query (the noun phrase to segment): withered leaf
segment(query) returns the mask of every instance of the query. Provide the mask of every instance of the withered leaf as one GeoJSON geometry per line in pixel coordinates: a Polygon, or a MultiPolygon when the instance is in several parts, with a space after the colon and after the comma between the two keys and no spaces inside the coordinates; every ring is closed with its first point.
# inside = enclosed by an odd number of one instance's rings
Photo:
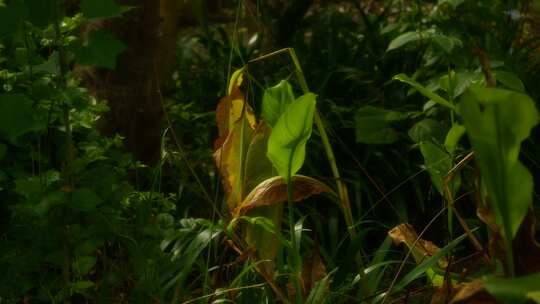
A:
{"type": "Polygon", "coordinates": [[[474,281],[467,283],[462,284],[458,287],[458,291],[452,299],[450,303],[453,304],[494,304],[501,303],[488,293],[485,287],[483,280],[474,280],[474,281]]]}
{"type": "MultiPolygon", "coordinates": [[[[237,216],[241,215],[254,208],[262,206],[266,206],[280,203],[287,202],[287,184],[283,178],[278,176],[267,179],[254,188],[246,197],[238,208],[234,212],[237,216]]],[[[327,185],[313,178],[301,175],[296,175],[292,178],[293,188],[293,199],[295,203],[313,195],[314,195],[326,192],[336,194],[327,185]]]]}
{"type": "MultiPolygon", "coordinates": [[[[403,223],[391,229],[388,233],[394,244],[398,245],[403,243],[411,250],[416,263],[418,264],[427,258],[435,254],[439,249],[436,245],[429,241],[423,239],[419,239],[417,234],[411,224],[403,223]]],[[[442,259],[438,262],[441,264],[442,259]]]]}

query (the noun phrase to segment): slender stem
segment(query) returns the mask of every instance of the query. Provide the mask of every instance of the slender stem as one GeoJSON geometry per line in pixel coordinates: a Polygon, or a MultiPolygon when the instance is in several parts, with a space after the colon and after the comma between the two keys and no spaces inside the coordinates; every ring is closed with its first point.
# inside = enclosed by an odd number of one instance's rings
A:
{"type": "MultiPolygon", "coordinates": [[[[70,108],[65,100],[62,105],[63,120],[65,129],[65,136],[67,153],[67,157],[63,171],[63,177],[67,186],[73,189],[73,183],[72,168],[74,157],[72,135],[72,131],[70,121],[70,108]]],[[[53,24],[55,36],[55,42],[59,56],[59,73],[57,82],[60,89],[63,90],[66,88],[66,81],[67,69],[66,58],[63,43],[62,34],[60,29],[60,25],[63,7],[61,3],[59,3],[56,12],[56,19],[53,24]]],[[[72,261],[70,243],[69,225],[65,225],[63,232],[63,238],[62,242],[63,252],[63,260],[62,273],[64,288],[68,291],[71,281],[71,267],[72,261]]],[[[64,303],[68,303],[69,301],[68,297],[64,297],[64,303]]]]}
{"type": "Polygon", "coordinates": [[[287,175],[287,189],[288,211],[288,216],[290,231],[291,247],[289,256],[291,260],[289,265],[292,265],[292,282],[294,286],[295,292],[295,303],[302,304],[302,290],[300,282],[301,268],[301,261],[300,257],[299,248],[296,241],[296,235],[293,208],[294,195],[293,192],[294,188],[291,171],[291,167],[294,154],[291,153],[289,160],[289,169],[287,175]]]}
{"type": "MultiPolygon", "coordinates": [[[[353,237],[357,234],[354,225],[351,211],[350,202],[346,185],[341,178],[339,171],[330,141],[320,114],[318,110],[316,110],[314,120],[321,137],[322,142],[334,177],[336,181],[341,206],[349,232],[353,237]]],[[[288,50],[295,67],[295,71],[297,75],[298,80],[303,92],[306,93],[310,92],[300,64],[295,52],[291,47],[288,50]]]]}

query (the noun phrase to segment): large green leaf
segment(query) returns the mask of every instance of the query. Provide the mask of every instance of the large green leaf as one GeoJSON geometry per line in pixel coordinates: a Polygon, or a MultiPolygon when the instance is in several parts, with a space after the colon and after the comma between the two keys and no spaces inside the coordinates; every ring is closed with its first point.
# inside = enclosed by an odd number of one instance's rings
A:
{"type": "Polygon", "coordinates": [[[85,17],[89,19],[99,19],[106,18],[117,17],[121,15],[131,9],[133,7],[119,5],[113,0],[83,0],[81,4],[81,10],[85,17]]]}
{"type": "Polygon", "coordinates": [[[374,144],[389,144],[395,142],[398,138],[397,132],[391,127],[391,123],[406,119],[408,114],[371,106],[365,106],[357,110],[355,117],[356,141],[361,143],[374,144]]]}
{"type": "Polygon", "coordinates": [[[96,30],[89,33],[88,45],[75,47],[72,50],[76,57],[78,62],[82,65],[91,65],[111,69],[116,69],[116,57],[120,54],[127,48],[122,42],[115,38],[113,34],[105,30],[96,30]]]}
{"type": "Polygon", "coordinates": [[[261,116],[270,127],[274,127],[277,122],[282,114],[287,109],[288,105],[292,103],[295,99],[291,86],[287,80],[283,80],[276,85],[276,86],[266,89],[263,96],[262,111],[261,116]]]}
{"type": "Polygon", "coordinates": [[[540,274],[534,274],[528,276],[510,279],[499,278],[495,277],[488,277],[485,281],[485,286],[489,293],[505,303],[511,304],[530,303],[528,300],[533,300],[537,303],[540,303],[538,300],[538,296],[540,292],[540,274]]]}
{"type": "Polygon", "coordinates": [[[267,155],[278,172],[286,181],[298,171],[304,163],[306,150],[306,144],[311,134],[316,101],[316,95],[312,93],[307,93],[296,100],[288,106],[286,111],[281,116],[274,127],[269,138],[267,155]]]}
{"type": "Polygon", "coordinates": [[[521,142],[529,136],[531,130],[538,122],[539,116],[532,99],[524,94],[512,91],[494,88],[472,87],[464,95],[458,109],[464,120],[468,136],[476,155],[476,159],[479,165],[483,182],[489,194],[498,225],[503,228],[503,232],[507,241],[513,238],[526,214],[532,200],[533,181],[530,173],[519,160],[521,142]]]}
{"type": "Polygon", "coordinates": [[[19,137],[28,133],[43,130],[45,127],[45,123],[34,115],[35,111],[32,100],[21,94],[0,94],[0,138],[4,138],[13,143],[16,144],[19,137]]]}

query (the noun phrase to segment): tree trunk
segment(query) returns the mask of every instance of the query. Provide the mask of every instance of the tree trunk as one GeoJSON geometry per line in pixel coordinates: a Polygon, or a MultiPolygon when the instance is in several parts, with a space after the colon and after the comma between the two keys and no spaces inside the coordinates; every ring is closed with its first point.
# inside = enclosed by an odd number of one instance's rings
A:
{"type": "Polygon", "coordinates": [[[91,92],[101,100],[107,100],[110,110],[103,118],[100,124],[101,131],[108,136],[118,133],[125,137],[125,144],[128,151],[132,152],[137,159],[147,164],[154,164],[159,158],[163,111],[160,91],[160,87],[166,79],[174,62],[174,54],[176,37],[175,14],[170,10],[175,0],[122,0],[117,2],[121,4],[136,7],[119,18],[96,22],[90,28],[106,28],[114,33],[128,48],[118,57],[116,70],[112,71],[107,69],[95,68],[84,74],[84,79],[91,92]]]}

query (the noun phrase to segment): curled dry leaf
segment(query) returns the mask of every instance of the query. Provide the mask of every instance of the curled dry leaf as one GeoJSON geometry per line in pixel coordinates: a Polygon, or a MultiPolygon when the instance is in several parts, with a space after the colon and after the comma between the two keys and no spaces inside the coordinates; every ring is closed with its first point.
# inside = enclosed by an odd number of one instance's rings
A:
{"type": "Polygon", "coordinates": [[[494,304],[501,303],[492,296],[486,291],[485,285],[483,280],[477,280],[467,283],[461,284],[457,287],[458,291],[452,299],[450,303],[453,304],[494,304]]]}
{"type": "Polygon", "coordinates": [[[218,138],[214,144],[214,150],[218,150],[224,143],[226,139],[231,133],[236,122],[245,117],[249,123],[250,128],[255,130],[256,119],[252,109],[245,100],[245,97],[240,87],[243,81],[243,71],[239,70],[233,74],[229,88],[229,94],[226,96],[220,99],[216,109],[216,118],[219,134],[218,138]]]}
{"type": "Polygon", "coordinates": [[[214,159],[222,177],[222,181],[227,197],[227,203],[231,211],[242,201],[245,192],[243,183],[244,177],[246,152],[252,137],[256,124],[256,119],[252,109],[246,101],[240,87],[243,80],[243,70],[238,70],[232,75],[229,86],[228,95],[220,100],[216,110],[216,119],[219,132],[219,137],[214,144],[214,159]]]}
{"type": "Polygon", "coordinates": [[[228,208],[232,210],[237,207],[244,197],[244,191],[243,178],[246,152],[252,137],[253,130],[247,124],[246,119],[241,119],[234,124],[231,131],[220,148],[214,152],[213,156],[222,178],[223,187],[226,193],[228,208]]]}
{"type": "MultiPolygon", "coordinates": [[[[283,178],[279,176],[276,176],[263,181],[250,192],[239,207],[235,210],[234,215],[239,216],[256,207],[273,205],[274,204],[287,202],[287,184],[283,178]]],[[[313,178],[301,175],[296,175],[292,178],[293,188],[293,199],[295,203],[311,196],[325,192],[335,194],[327,185],[313,178]]]]}
{"type": "MultiPolygon", "coordinates": [[[[410,249],[417,264],[421,263],[425,259],[435,254],[439,249],[437,246],[430,241],[418,238],[418,235],[414,229],[411,225],[407,223],[403,223],[391,229],[388,233],[394,244],[398,245],[403,243],[410,249]]],[[[439,262],[439,266],[446,267],[446,263],[442,258],[439,262]]]]}

